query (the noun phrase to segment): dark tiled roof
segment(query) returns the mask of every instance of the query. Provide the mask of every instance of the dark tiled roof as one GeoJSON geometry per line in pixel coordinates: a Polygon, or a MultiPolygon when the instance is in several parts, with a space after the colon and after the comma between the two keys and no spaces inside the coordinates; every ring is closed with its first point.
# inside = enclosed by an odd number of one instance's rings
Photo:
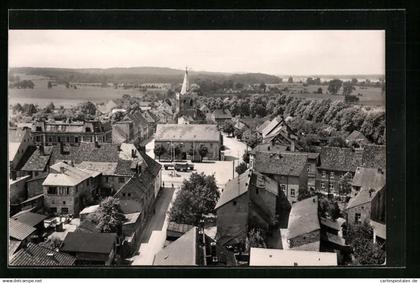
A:
{"type": "Polygon", "coordinates": [[[47,218],[47,216],[40,214],[35,213],[27,211],[22,212],[18,213],[11,217],[12,218],[15,220],[33,227],[40,223],[45,219],[47,218]]]}
{"type": "Polygon", "coordinates": [[[10,265],[17,266],[71,266],[75,264],[76,258],[70,255],[61,252],[57,252],[53,250],[41,245],[41,244],[37,245],[29,242],[28,247],[20,249],[13,257],[10,262],[10,265]]]}
{"type": "Polygon", "coordinates": [[[185,233],[192,229],[195,226],[186,224],[181,224],[174,222],[169,222],[168,225],[167,230],[170,231],[182,233],[185,233]]]}
{"type": "Polygon", "coordinates": [[[109,254],[113,247],[116,242],[117,236],[115,233],[106,233],[84,232],[69,232],[66,237],[63,243],[62,250],[66,252],[79,252],[90,253],[109,254]]]}
{"type": "Polygon", "coordinates": [[[344,171],[348,172],[349,171],[354,172],[356,165],[355,153],[352,149],[348,148],[332,147],[322,147],[320,151],[320,160],[321,164],[319,168],[329,170],[344,171]]]}
{"type": "Polygon", "coordinates": [[[298,202],[294,203],[290,212],[288,228],[289,233],[288,236],[288,240],[304,234],[320,229],[320,223],[318,217],[318,197],[312,197],[298,202]]]}
{"type": "Polygon", "coordinates": [[[24,171],[44,171],[46,168],[50,159],[52,151],[52,147],[44,147],[44,152],[42,155],[39,148],[35,150],[22,168],[21,170],[24,171]]]}
{"type": "Polygon", "coordinates": [[[307,155],[305,154],[289,152],[277,153],[257,152],[255,155],[254,165],[254,169],[259,172],[266,174],[286,175],[293,176],[300,176],[306,165],[307,161],[307,155]]]}
{"type": "Polygon", "coordinates": [[[37,230],[33,227],[29,225],[22,223],[11,218],[9,218],[9,233],[10,237],[19,240],[24,240],[34,232],[37,230]]]}
{"type": "Polygon", "coordinates": [[[156,177],[159,173],[162,167],[163,166],[145,153],[146,152],[140,151],[140,154],[143,159],[147,164],[147,169],[152,175],[156,177]]]}
{"type": "Polygon", "coordinates": [[[76,228],[75,232],[82,232],[93,233],[97,233],[101,232],[96,228],[96,225],[92,222],[88,220],[85,220],[80,223],[80,225],[76,228]]]}
{"type": "Polygon", "coordinates": [[[384,170],[386,170],[386,146],[382,145],[365,145],[363,151],[363,153],[362,164],[357,164],[360,166],[374,168],[380,168],[384,170]]]}
{"type": "Polygon", "coordinates": [[[232,117],[232,116],[229,110],[220,109],[216,109],[213,113],[215,119],[231,119],[232,117]]]}
{"type": "Polygon", "coordinates": [[[118,162],[119,158],[119,154],[118,145],[114,144],[106,143],[99,144],[97,148],[94,143],[82,143],[78,146],[71,146],[65,147],[65,152],[63,153],[60,152],[60,146],[53,146],[53,152],[52,156],[54,163],[58,160],[72,160],[76,164],[83,162],[81,161],[102,162],[118,162]]]}
{"type": "Polygon", "coordinates": [[[134,161],[128,160],[119,159],[116,166],[115,175],[121,175],[128,176],[132,176],[134,172],[133,171],[131,168],[132,162],[134,161]]]}
{"type": "Polygon", "coordinates": [[[267,152],[271,153],[276,152],[282,152],[286,151],[288,146],[284,145],[280,145],[278,144],[272,145],[272,143],[264,143],[262,144],[258,144],[251,152],[252,154],[256,154],[258,152],[267,152]]]}
{"type": "Polygon", "coordinates": [[[144,114],[140,111],[134,111],[136,112],[131,112],[126,116],[129,120],[133,121],[136,126],[141,125],[146,126],[148,122],[143,115],[144,114]]]}

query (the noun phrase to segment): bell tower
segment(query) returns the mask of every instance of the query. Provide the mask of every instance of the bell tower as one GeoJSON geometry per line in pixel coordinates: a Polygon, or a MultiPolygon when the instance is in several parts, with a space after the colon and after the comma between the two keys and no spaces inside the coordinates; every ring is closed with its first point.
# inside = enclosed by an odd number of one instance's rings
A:
{"type": "Polygon", "coordinates": [[[196,109],[196,99],[195,95],[190,92],[190,87],[188,70],[186,67],[185,71],[183,83],[181,89],[181,90],[177,95],[177,114],[187,113],[191,111],[196,109]]]}

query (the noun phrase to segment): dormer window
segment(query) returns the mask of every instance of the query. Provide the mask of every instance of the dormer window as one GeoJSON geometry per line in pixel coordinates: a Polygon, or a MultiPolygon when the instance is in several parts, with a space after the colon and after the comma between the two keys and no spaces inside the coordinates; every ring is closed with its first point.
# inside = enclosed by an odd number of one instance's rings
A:
{"type": "Polygon", "coordinates": [[[88,127],[86,127],[85,130],[87,132],[91,132],[91,129],[88,127]]]}

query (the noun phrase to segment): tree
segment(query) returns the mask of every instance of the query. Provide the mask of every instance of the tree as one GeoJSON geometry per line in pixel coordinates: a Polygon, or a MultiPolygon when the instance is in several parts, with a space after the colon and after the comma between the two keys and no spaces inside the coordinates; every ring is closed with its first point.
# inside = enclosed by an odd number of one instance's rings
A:
{"type": "Polygon", "coordinates": [[[360,224],[354,224],[350,226],[347,230],[346,237],[347,242],[351,248],[357,264],[365,265],[370,264],[384,264],[386,257],[386,252],[383,248],[383,246],[373,242],[373,229],[366,221],[360,224]]]}
{"type": "Polygon", "coordinates": [[[340,211],[338,204],[336,201],[325,198],[320,198],[319,201],[319,212],[321,216],[322,217],[331,218],[334,220],[335,220],[340,217],[341,212],[340,211]]]}
{"type": "Polygon", "coordinates": [[[51,81],[48,81],[48,87],[49,89],[52,88],[52,84],[51,81]]]}
{"type": "Polygon", "coordinates": [[[359,101],[360,100],[359,97],[358,97],[354,95],[345,95],[345,97],[344,101],[347,103],[355,103],[359,101]]]}
{"type": "Polygon", "coordinates": [[[349,81],[347,81],[342,84],[343,90],[343,95],[345,96],[349,96],[355,89],[354,85],[349,81]]]}
{"type": "Polygon", "coordinates": [[[202,147],[201,145],[199,149],[199,153],[201,157],[202,160],[205,156],[206,156],[208,152],[208,148],[207,147],[202,145],[202,147]]]}
{"type": "Polygon", "coordinates": [[[254,228],[248,232],[247,239],[247,248],[249,249],[253,247],[258,248],[267,248],[266,240],[265,240],[264,236],[265,232],[262,229],[254,228]]]}
{"type": "Polygon", "coordinates": [[[222,126],[222,128],[223,132],[228,133],[226,134],[230,135],[235,132],[233,131],[235,130],[234,125],[232,121],[225,121],[222,126]]]}
{"type": "Polygon", "coordinates": [[[322,88],[320,87],[319,87],[316,92],[318,94],[322,94],[323,92],[322,88]]]}
{"type": "Polygon", "coordinates": [[[293,83],[293,78],[291,75],[288,79],[288,83],[293,83]]]}
{"type": "Polygon", "coordinates": [[[263,82],[261,82],[259,86],[259,89],[263,91],[264,92],[266,92],[266,88],[267,88],[266,84],[263,82]]]}
{"type": "Polygon", "coordinates": [[[92,221],[96,226],[99,231],[105,233],[116,233],[121,234],[122,230],[122,225],[127,220],[121,209],[119,199],[112,197],[106,197],[100,204],[98,209],[93,213],[88,216],[88,220],[92,221]]]}
{"type": "Polygon", "coordinates": [[[345,141],[342,137],[336,136],[337,137],[333,137],[329,139],[328,144],[330,146],[335,147],[339,147],[344,148],[342,147],[347,147],[347,145],[345,141]]]}
{"type": "Polygon", "coordinates": [[[245,162],[241,162],[238,166],[236,166],[235,170],[238,174],[239,175],[245,172],[248,168],[247,169],[247,164],[245,162]]]}
{"type": "Polygon", "coordinates": [[[351,185],[352,180],[352,176],[350,172],[348,172],[344,174],[341,176],[338,182],[339,188],[339,194],[342,195],[347,195],[351,193],[352,187],[352,183],[351,185]]]}
{"type": "Polygon", "coordinates": [[[337,95],[337,94],[339,90],[342,86],[342,81],[338,79],[332,79],[334,80],[330,80],[328,86],[328,92],[332,95],[337,95]]]}
{"type": "Polygon", "coordinates": [[[158,156],[160,162],[160,158],[162,154],[163,155],[166,152],[166,148],[162,145],[160,144],[156,146],[155,145],[154,152],[156,156],[158,156]]]}
{"type": "Polygon", "coordinates": [[[80,111],[84,114],[93,115],[97,114],[96,113],[96,105],[89,101],[87,102],[81,103],[79,106],[80,111]]]}
{"type": "Polygon", "coordinates": [[[244,132],[242,136],[242,140],[249,146],[252,148],[253,148],[258,144],[260,143],[262,139],[258,134],[258,133],[254,131],[249,129],[244,132]]]}
{"type": "Polygon", "coordinates": [[[315,195],[314,194],[310,189],[305,186],[299,186],[298,199],[298,201],[300,201],[311,197],[315,195]]]}
{"type": "Polygon", "coordinates": [[[181,224],[198,225],[204,214],[214,213],[214,209],[220,195],[214,175],[208,176],[202,173],[200,174],[193,172],[188,180],[184,180],[180,190],[174,202],[169,214],[170,220],[181,224]]]}
{"type": "Polygon", "coordinates": [[[36,105],[30,104],[26,104],[26,102],[23,106],[23,113],[27,115],[31,115],[36,113],[37,111],[36,107],[34,106],[36,105]]]}
{"type": "Polygon", "coordinates": [[[250,160],[250,155],[248,151],[249,150],[245,151],[242,157],[243,161],[248,164],[250,160]]]}
{"type": "Polygon", "coordinates": [[[239,129],[240,128],[235,128],[233,134],[236,138],[241,139],[243,134],[244,130],[243,128],[239,129]]]}
{"type": "Polygon", "coordinates": [[[24,109],[20,103],[15,104],[12,108],[13,112],[14,113],[19,113],[24,111],[24,109]]]}
{"type": "Polygon", "coordinates": [[[51,113],[55,108],[55,104],[54,106],[53,102],[50,102],[45,108],[45,112],[47,113],[51,113]]]}

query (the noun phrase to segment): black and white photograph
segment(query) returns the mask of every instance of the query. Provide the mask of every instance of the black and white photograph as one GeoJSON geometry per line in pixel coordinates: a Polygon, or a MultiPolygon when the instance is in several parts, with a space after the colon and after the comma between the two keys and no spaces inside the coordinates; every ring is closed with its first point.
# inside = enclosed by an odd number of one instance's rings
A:
{"type": "Polygon", "coordinates": [[[387,266],[387,207],[386,195],[387,157],[385,30],[143,30],[9,29],[8,35],[8,267],[139,267],[143,266],[232,267],[321,267],[387,266]]]}

